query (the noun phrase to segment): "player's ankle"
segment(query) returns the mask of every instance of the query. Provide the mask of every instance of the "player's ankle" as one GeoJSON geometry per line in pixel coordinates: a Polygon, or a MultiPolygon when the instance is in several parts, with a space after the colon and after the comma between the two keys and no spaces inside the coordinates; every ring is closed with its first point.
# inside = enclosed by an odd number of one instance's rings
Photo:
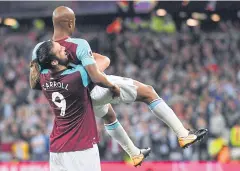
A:
{"type": "Polygon", "coordinates": [[[177,133],[178,138],[184,138],[188,136],[189,135],[189,131],[187,129],[183,128],[182,129],[181,131],[180,129],[177,133]]]}

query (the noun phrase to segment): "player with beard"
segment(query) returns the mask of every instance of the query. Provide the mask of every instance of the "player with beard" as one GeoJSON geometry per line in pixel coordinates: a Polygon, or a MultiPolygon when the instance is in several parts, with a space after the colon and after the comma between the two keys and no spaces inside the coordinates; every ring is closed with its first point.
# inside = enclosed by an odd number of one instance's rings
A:
{"type": "MultiPolygon", "coordinates": [[[[90,96],[89,85],[90,79],[85,69],[80,65],[73,67],[70,69],[67,68],[69,61],[65,51],[65,47],[61,46],[57,43],[52,41],[47,41],[40,45],[36,52],[36,59],[42,70],[39,81],[40,81],[41,89],[48,101],[55,116],[53,127],[50,137],[50,171],[85,171],[89,170],[94,171],[101,171],[100,163],[100,159],[97,144],[99,142],[95,117],[90,96]]],[[[113,90],[114,85],[106,79],[102,79],[101,84],[112,89],[115,94],[119,93],[116,86],[113,90]]]]}

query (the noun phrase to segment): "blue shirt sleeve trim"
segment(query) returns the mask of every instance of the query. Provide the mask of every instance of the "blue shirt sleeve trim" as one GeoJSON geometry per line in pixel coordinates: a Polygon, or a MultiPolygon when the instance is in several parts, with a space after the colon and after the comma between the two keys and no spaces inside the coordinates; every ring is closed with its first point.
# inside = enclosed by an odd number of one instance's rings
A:
{"type": "Polygon", "coordinates": [[[32,54],[32,60],[36,59],[37,57],[36,52],[40,45],[44,43],[45,42],[41,42],[37,44],[34,48],[32,54]]]}
{"type": "Polygon", "coordinates": [[[83,39],[78,39],[70,38],[65,41],[70,42],[77,44],[76,55],[79,61],[81,61],[81,62],[84,67],[88,65],[95,64],[96,62],[92,54],[91,48],[90,47],[87,41],[83,39]]]}

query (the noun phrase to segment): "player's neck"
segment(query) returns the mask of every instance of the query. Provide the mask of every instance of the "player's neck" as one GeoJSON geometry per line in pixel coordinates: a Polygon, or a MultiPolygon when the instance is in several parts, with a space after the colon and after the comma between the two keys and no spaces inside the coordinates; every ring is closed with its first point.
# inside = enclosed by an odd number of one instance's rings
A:
{"type": "Polygon", "coordinates": [[[54,41],[58,41],[63,39],[67,37],[69,37],[69,33],[61,31],[55,30],[54,29],[54,33],[52,39],[54,41]]]}
{"type": "Polygon", "coordinates": [[[51,70],[53,74],[54,73],[59,72],[64,70],[68,68],[67,67],[62,65],[58,65],[57,67],[51,70]]]}

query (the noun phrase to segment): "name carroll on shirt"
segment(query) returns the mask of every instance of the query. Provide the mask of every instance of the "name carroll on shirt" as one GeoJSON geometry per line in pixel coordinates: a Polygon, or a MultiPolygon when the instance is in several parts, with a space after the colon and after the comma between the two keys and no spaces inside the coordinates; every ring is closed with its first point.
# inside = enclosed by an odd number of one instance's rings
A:
{"type": "Polygon", "coordinates": [[[64,89],[68,91],[68,84],[65,84],[61,82],[51,81],[50,82],[46,82],[44,85],[43,83],[42,87],[45,91],[46,90],[50,88],[59,88],[64,89]]]}

